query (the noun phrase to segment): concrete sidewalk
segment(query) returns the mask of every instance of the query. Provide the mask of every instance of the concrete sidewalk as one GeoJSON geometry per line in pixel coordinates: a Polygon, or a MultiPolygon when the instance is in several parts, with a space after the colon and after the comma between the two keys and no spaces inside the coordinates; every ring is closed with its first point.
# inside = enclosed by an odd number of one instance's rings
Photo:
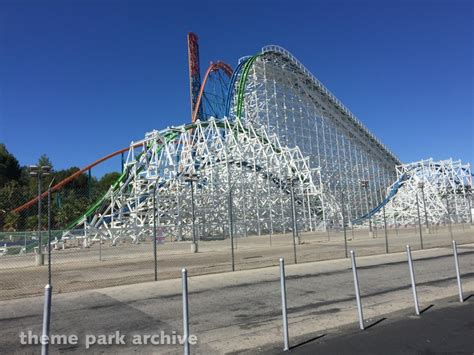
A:
{"type": "MultiPolygon", "coordinates": [[[[281,314],[278,266],[260,269],[218,274],[196,276],[189,278],[190,302],[190,333],[198,336],[199,344],[193,349],[199,353],[218,354],[235,351],[256,351],[275,346],[282,342],[281,314]]],[[[118,330],[125,335],[182,332],[181,279],[173,279],[124,286],[54,295],[51,334],[77,334],[81,340],[86,334],[109,334],[118,330]]],[[[300,342],[328,329],[349,325],[358,328],[350,260],[340,259],[287,266],[287,288],[291,342],[300,342]]],[[[396,311],[409,309],[413,307],[408,270],[405,252],[358,258],[359,274],[364,312],[368,322],[396,311]]],[[[455,295],[457,291],[451,247],[413,252],[421,308],[441,299],[455,295]]],[[[37,347],[20,346],[19,341],[19,331],[30,331],[40,335],[43,303],[42,296],[0,302],[0,353],[40,350],[37,347]]],[[[181,346],[140,346],[129,344],[110,346],[95,345],[91,350],[106,353],[175,353],[183,351],[181,346]]],[[[474,244],[459,246],[461,269],[465,294],[474,293],[474,244]]],[[[72,352],[81,353],[85,351],[83,343],[73,346],[52,346],[53,352],[72,352]]],[[[405,316],[414,314],[414,310],[405,316]]]]}

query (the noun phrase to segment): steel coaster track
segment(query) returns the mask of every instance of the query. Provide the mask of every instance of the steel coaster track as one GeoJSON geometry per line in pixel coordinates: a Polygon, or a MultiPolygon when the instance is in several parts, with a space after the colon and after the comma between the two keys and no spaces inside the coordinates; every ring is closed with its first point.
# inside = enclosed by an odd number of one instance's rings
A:
{"type": "MultiPolygon", "coordinates": [[[[74,173],[51,187],[51,193],[59,190],[72,181],[101,163],[112,158],[129,150],[131,146],[129,146],[111,153],[95,161],[74,173]]],[[[207,70],[202,84],[199,93],[196,106],[196,112],[193,112],[193,123],[197,114],[197,108],[201,106],[204,89],[209,77],[210,73],[217,70],[222,70],[227,75],[231,77],[232,75],[232,68],[227,64],[223,62],[212,63],[207,70]]],[[[11,212],[18,213],[32,206],[37,202],[40,197],[42,199],[47,197],[49,191],[44,191],[40,196],[36,196],[29,201],[13,209],[11,212]]],[[[139,147],[142,143],[137,143],[132,147],[139,147]]],[[[91,208],[96,205],[94,204],[91,208]]]]}
{"type": "Polygon", "coordinates": [[[400,177],[392,186],[392,187],[387,195],[383,201],[377,206],[371,210],[371,211],[352,221],[352,224],[358,224],[370,218],[375,214],[381,210],[385,205],[391,201],[393,197],[397,194],[399,190],[407,179],[408,178],[408,174],[404,174],[400,176],[400,177]]]}
{"type": "MultiPolygon", "coordinates": [[[[423,170],[424,166],[416,165],[410,167],[405,173],[401,174],[397,180],[392,186],[390,190],[385,198],[382,202],[367,213],[353,220],[351,224],[361,224],[366,220],[372,217],[382,210],[389,202],[393,200],[399,191],[403,191],[403,187],[410,178],[418,172],[423,170]]],[[[431,166],[437,169],[444,174],[445,171],[443,165],[439,163],[432,163],[428,166],[431,166]]],[[[453,181],[456,186],[465,188],[464,183],[456,176],[454,181],[453,181]]],[[[460,167],[461,170],[469,176],[473,178],[474,174],[470,170],[464,167],[460,167]]],[[[470,181],[468,186],[472,186],[472,181],[470,181]]],[[[446,179],[447,175],[442,177],[446,179]]],[[[438,193],[442,193],[442,191],[438,191],[438,193]]]]}

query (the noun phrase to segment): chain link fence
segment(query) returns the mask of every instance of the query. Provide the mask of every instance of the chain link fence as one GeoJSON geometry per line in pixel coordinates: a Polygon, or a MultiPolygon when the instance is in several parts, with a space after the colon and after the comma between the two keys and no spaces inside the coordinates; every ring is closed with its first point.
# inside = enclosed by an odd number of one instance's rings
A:
{"type": "MultiPolygon", "coordinates": [[[[350,223],[328,222],[326,230],[315,230],[313,226],[300,220],[301,214],[296,213],[296,230],[293,234],[291,208],[288,209],[287,224],[276,233],[263,230],[261,234],[251,234],[247,224],[254,216],[233,215],[233,237],[229,232],[229,225],[220,226],[221,233],[217,233],[214,225],[212,235],[207,235],[208,226],[196,222],[195,227],[199,252],[193,252],[190,238],[179,238],[176,231],[180,228],[192,230],[193,226],[189,224],[178,226],[156,224],[156,232],[152,226],[137,228],[136,232],[142,238],[112,238],[121,233],[120,228],[109,229],[109,234],[96,238],[87,238],[84,229],[70,229],[72,223],[84,213],[104,191],[97,186],[77,183],[67,188],[51,193],[50,206],[50,217],[51,233],[48,232],[48,197],[42,198],[39,211],[37,202],[18,212],[3,212],[0,229],[0,300],[40,295],[48,281],[48,239],[51,239],[51,268],[54,293],[59,293],[129,284],[180,277],[180,269],[186,266],[191,276],[203,274],[276,266],[280,257],[284,257],[288,264],[343,258],[347,256],[346,251],[353,249],[361,256],[405,251],[405,246],[409,244],[415,249],[425,248],[450,247],[453,239],[460,244],[474,243],[474,229],[470,223],[456,223],[455,215],[444,223],[426,226],[415,219],[412,224],[385,229],[384,224],[374,221],[371,232],[364,226],[350,227],[350,223]],[[38,232],[38,219],[42,228],[38,232]]],[[[35,197],[33,193],[17,192],[10,195],[10,211],[35,197]]],[[[195,218],[199,222],[205,219],[195,218]]]]}

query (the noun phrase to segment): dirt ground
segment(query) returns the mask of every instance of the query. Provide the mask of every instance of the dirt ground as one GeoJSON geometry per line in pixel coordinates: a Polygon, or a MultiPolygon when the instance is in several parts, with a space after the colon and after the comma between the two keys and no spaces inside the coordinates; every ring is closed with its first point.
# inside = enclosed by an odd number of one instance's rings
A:
{"type": "MultiPolygon", "coordinates": [[[[87,248],[76,247],[52,251],[52,280],[54,292],[60,293],[130,284],[154,280],[154,258],[152,242],[144,242],[137,245],[123,243],[113,246],[107,243],[100,245],[96,243],[87,248]]],[[[232,257],[230,239],[213,241],[199,241],[199,253],[191,253],[190,242],[175,242],[160,244],[157,248],[157,274],[159,280],[178,278],[183,267],[187,268],[190,275],[196,275],[232,271],[232,257]]],[[[287,264],[295,263],[295,253],[292,234],[268,235],[234,238],[234,270],[243,270],[273,266],[277,265],[280,257],[284,257],[287,264]]],[[[30,255],[4,256],[0,258],[0,300],[32,296],[42,294],[48,279],[48,266],[35,266],[34,255],[30,255]]],[[[300,233],[300,243],[296,245],[296,263],[345,258],[344,232],[340,231],[328,232],[310,232],[300,233]]],[[[366,229],[346,232],[348,250],[354,250],[358,256],[384,254],[386,250],[385,230],[379,230],[371,237],[366,229]]],[[[408,243],[415,250],[420,249],[421,243],[418,229],[387,230],[388,248],[390,253],[404,251],[408,243]]],[[[448,228],[440,228],[429,232],[422,229],[424,249],[450,246],[452,242],[451,234],[448,228]]],[[[452,228],[453,239],[459,244],[474,243],[474,228],[467,225],[457,225],[452,228]]]]}

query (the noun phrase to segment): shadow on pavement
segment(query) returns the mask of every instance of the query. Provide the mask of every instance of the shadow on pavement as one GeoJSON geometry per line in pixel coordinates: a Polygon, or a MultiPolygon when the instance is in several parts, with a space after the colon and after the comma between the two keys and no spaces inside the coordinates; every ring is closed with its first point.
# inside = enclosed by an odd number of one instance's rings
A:
{"type": "Polygon", "coordinates": [[[435,306],[432,304],[426,307],[422,310],[420,310],[420,315],[427,311],[431,308],[435,306]]]}
{"type": "Polygon", "coordinates": [[[327,335],[326,334],[322,334],[307,340],[298,344],[291,346],[290,346],[289,350],[292,350],[299,347],[314,341],[323,337],[327,335]]]}
{"type": "Polygon", "coordinates": [[[369,329],[382,322],[388,318],[383,317],[383,318],[380,319],[372,323],[365,327],[365,330],[369,329]]]}

